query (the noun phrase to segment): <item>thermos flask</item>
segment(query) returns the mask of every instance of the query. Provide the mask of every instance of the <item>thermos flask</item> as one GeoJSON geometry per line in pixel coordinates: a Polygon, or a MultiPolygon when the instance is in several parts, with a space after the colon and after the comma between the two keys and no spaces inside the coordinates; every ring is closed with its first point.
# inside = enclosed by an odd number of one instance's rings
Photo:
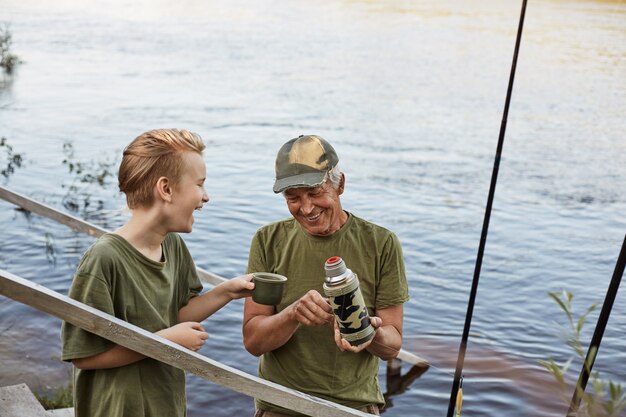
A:
{"type": "Polygon", "coordinates": [[[323,288],[326,295],[329,299],[342,337],[348,341],[353,346],[359,345],[368,341],[374,337],[375,329],[371,326],[368,312],[359,285],[358,276],[348,269],[342,258],[338,256],[334,256],[326,260],[324,267],[326,275],[326,279],[323,288]]]}

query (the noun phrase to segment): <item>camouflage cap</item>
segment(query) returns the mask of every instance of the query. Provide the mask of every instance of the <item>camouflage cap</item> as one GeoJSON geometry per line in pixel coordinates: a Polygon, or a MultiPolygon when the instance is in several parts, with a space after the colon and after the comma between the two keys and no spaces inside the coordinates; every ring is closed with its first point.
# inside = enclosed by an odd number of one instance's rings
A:
{"type": "Polygon", "coordinates": [[[285,143],[280,149],[277,155],[275,166],[276,178],[273,189],[276,194],[291,188],[302,187],[314,187],[322,184],[327,172],[337,165],[338,159],[336,152],[333,148],[327,141],[320,137],[315,135],[302,135],[285,143]]]}

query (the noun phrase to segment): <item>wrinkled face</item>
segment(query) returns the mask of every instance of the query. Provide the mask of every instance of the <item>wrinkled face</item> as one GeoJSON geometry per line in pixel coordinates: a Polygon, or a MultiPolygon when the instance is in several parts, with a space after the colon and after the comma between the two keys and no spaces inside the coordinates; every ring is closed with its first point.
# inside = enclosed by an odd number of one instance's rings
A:
{"type": "Polygon", "coordinates": [[[338,188],[334,188],[330,182],[328,180],[320,186],[314,187],[305,187],[289,189],[283,192],[289,210],[292,215],[309,234],[317,236],[326,236],[331,235],[340,229],[343,224],[347,221],[347,215],[342,208],[339,197],[343,192],[343,182],[338,188]]]}
{"type": "Polygon", "coordinates": [[[208,202],[209,198],[204,188],[204,184],[206,177],[206,167],[202,155],[197,152],[185,152],[183,159],[183,171],[179,180],[174,186],[172,203],[175,205],[173,214],[172,225],[172,231],[183,232],[191,232],[194,220],[193,216],[193,212],[202,208],[204,204],[208,202]]]}

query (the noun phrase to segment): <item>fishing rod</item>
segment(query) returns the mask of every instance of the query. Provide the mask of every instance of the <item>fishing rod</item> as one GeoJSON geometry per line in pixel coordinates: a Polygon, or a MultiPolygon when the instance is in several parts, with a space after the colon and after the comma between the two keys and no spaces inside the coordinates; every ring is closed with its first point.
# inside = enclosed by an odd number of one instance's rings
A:
{"type": "Polygon", "coordinates": [[[464,328],[460,345],[457,363],[453,382],[448,410],[447,417],[453,417],[453,412],[457,407],[457,416],[460,415],[460,411],[461,405],[459,399],[463,397],[460,388],[460,382],[472,317],[482,263],[495,191],[501,156],[505,134],[509,108],[515,73],[521,40],[527,0],[523,0],[509,80],[499,136],[488,197],[483,224],[471,290],[466,315],[464,328]]]}
{"type": "Polygon", "coordinates": [[[566,417],[576,417],[582,396],[585,390],[587,382],[591,372],[612,308],[624,273],[626,262],[626,235],[619,255],[613,275],[606,294],[602,309],[599,315],[595,330],[576,386],[574,392],[566,417]]]}

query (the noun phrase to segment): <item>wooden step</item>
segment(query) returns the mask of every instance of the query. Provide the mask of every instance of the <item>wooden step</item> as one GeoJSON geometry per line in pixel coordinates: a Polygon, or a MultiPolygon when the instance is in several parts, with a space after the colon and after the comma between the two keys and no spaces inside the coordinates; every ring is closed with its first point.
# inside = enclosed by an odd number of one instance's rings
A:
{"type": "Polygon", "coordinates": [[[0,417],[74,417],[74,413],[73,408],[60,409],[54,410],[45,410],[26,384],[22,383],[17,385],[0,387],[0,417]]]}
{"type": "Polygon", "coordinates": [[[47,413],[26,384],[22,383],[17,385],[0,387],[0,416],[5,417],[49,417],[47,413]]]}

